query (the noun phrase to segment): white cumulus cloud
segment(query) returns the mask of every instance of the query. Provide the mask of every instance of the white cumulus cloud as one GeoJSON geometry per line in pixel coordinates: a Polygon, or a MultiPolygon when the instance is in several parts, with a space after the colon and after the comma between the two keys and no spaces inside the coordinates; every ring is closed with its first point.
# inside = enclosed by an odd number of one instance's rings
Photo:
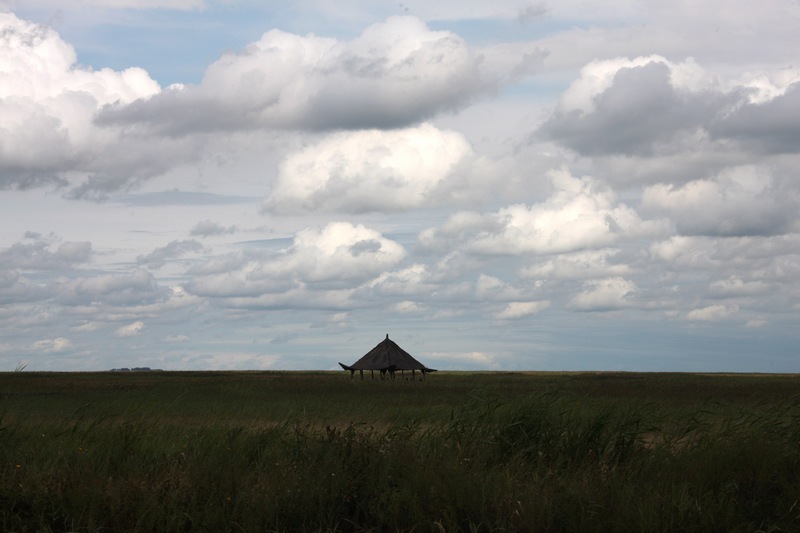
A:
{"type": "Polygon", "coordinates": [[[302,36],[272,29],[240,52],[226,54],[208,68],[200,86],[184,86],[167,91],[155,98],[129,106],[109,107],[100,119],[105,123],[147,123],[173,134],[183,134],[198,129],[235,129],[262,126],[308,129],[349,129],[397,127],[420,121],[440,111],[457,109],[483,88],[478,71],[478,60],[459,36],[447,31],[433,31],[418,19],[411,17],[392,17],[383,22],[373,24],[351,42],[311,35],[302,36]],[[195,113],[198,106],[203,108],[203,113],[195,113]]]}
{"type": "Polygon", "coordinates": [[[606,277],[624,276],[630,273],[632,269],[629,265],[614,261],[614,257],[619,254],[620,249],[605,248],[597,250],[587,250],[550,256],[522,269],[519,274],[523,277],[537,279],[588,279],[606,277]]]}
{"type": "Polygon", "coordinates": [[[739,312],[739,306],[734,304],[728,305],[717,304],[691,310],[687,313],[686,318],[693,321],[716,321],[723,320],[732,316],[739,312]]]}
{"type": "Polygon", "coordinates": [[[21,186],[72,179],[75,172],[82,178],[113,172],[104,155],[107,150],[115,150],[119,139],[117,131],[96,127],[94,117],[103,106],[111,104],[126,105],[135,100],[149,97],[160,92],[160,87],[143,69],[133,67],[120,72],[109,69],[93,70],[78,66],[75,49],[49,27],[19,19],[13,13],[0,13],[0,125],[0,187],[21,186]]]}
{"type": "Polygon", "coordinates": [[[406,256],[406,252],[400,244],[384,237],[378,232],[362,225],[355,225],[348,222],[333,222],[320,229],[310,228],[298,232],[291,247],[278,258],[263,263],[259,274],[265,276],[293,276],[301,280],[309,282],[350,280],[378,274],[395,265],[406,256]]]}
{"type": "Polygon", "coordinates": [[[427,230],[420,235],[420,243],[427,248],[437,248],[461,243],[465,249],[478,254],[500,255],[504,254],[515,255],[528,253],[555,254],[594,248],[604,248],[624,238],[653,231],[657,227],[651,223],[643,221],[633,209],[616,199],[614,193],[600,182],[590,177],[576,178],[562,170],[550,173],[555,191],[546,201],[530,205],[516,204],[490,214],[462,213],[453,216],[441,227],[427,230]]]}
{"type": "Polygon", "coordinates": [[[72,343],[69,339],[62,337],[51,339],[44,339],[34,342],[33,347],[34,350],[39,350],[46,353],[59,352],[72,347],[72,343]]]}
{"type": "Polygon", "coordinates": [[[800,194],[795,190],[784,187],[766,170],[750,166],[729,168],[716,178],[695,180],[680,186],[657,184],[645,189],[642,199],[642,208],[652,212],[669,215],[680,233],[686,235],[720,235],[725,236],[748,235],[773,235],[788,232],[797,218],[797,209],[800,204],[800,194]]]}
{"type": "MultiPolygon", "coordinates": [[[[228,262],[225,271],[196,276],[186,287],[190,293],[208,296],[252,298],[274,293],[281,293],[280,297],[271,296],[263,298],[271,304],[280,300],[292,301],[295,297],[309,299],[306,284],[317,284],[325,286],[356,286],[392,268],[405,258],[407,253],[403,246],[385,237],[379,232],[359,224],[355,225],[348,222],[332,222],[321,228],[307,228],[296,233],[290,246],[268,257],[243,257],[240,263],[228,262]]],[[[320,297],[325,301],[326,296],[321,293],[320,297]]]]}
{"type": "Polygon", "coordinates": [[[509,320],[518,319],[537,314],[542,311],[550,307],[550,301],[527,301],[525,302],[511,302],[503,309],[493,315],[495,319],[504,320],[509,320]]]}
{"type": "Polygon", "coordinates": [[[437,190],[449,179],[453,179],[459,164],[474,157],[470,145],[460,133],[440,130],[429,124],[414,127],[387,131],[375,129],[335,134],[288,156],[280,165],[278,177],[263,205],[265,210],[283,212],[324,211],[335,212],[403,211],[437,203],[437,190]]]}
{"type": "Polygon", "coordinates": [[[585,282],[581,292],[574,296],[570,303],[571,308],[582,311],[604,311],[628,308],[633,306],[633,298],[639,290],[635,283],[620,277],[613,277],[585,282]]]}
{"type": "Polygon", "coordinates": [[[120,338],[129,337],[135,336],[140,334],[145,327],[143,321],[137,321],[130,324],[123,326],[119,328],[115,331],[115,336],[120,338]]]}

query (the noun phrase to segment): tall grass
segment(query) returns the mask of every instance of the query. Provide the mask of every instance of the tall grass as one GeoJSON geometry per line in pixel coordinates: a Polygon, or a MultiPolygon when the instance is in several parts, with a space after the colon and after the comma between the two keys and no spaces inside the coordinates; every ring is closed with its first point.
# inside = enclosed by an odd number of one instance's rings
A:
{"type": "MultiPolygon", "coordinates": [[[[475,387],[448,404],[425,405],[408,411],[424,415],[410,418],[394,411],[381,418],[364,406],[372,421],[326,423],[292,413],[257,424],[257,417],[227,420],[229,396],[251,398],[241,387],[216,387],[212,395],[221,405],[201,422],[190,407],[154,411],[144,395],[98,407],[86,402],[59,419],[18,416],[24,397],[14,397],[0,422],[0,529],[7,531],[648,531],[788,531],[800,529],[800,400],[743,403],[703,401],[700,408],[671,410],[658,401],[607,401],[596,395],[567,393],[557,387],[510,396],[492,387],[475,387]]],[[[381,388],[347,384],[352,395],[432,395],[441,401],[434,388],[381,388]]],[[[301,397],[309,410],[323,409],[327,399],[308,391],[301,397]]],[[[176,406],[192,393],[179,391],[173,401],[176,406]]],[[[199,401],[210,396],[210,389],[195,398],[199,401]]]]}

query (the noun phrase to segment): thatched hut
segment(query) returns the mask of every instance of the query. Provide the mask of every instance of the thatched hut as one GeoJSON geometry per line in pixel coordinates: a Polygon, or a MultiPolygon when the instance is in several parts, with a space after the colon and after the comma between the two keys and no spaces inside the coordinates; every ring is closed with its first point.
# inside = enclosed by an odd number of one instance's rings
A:
{"type": "Polygon", "coordinates": [[[427,373],[433,372],[437,370],[426,367],[393,341],[389,339],[388,333],[385,339],[366,354],[350,366],[340,363],[338,364],[345,370],[351,372],[351,380],[355,371],[359,371],[363,380],[365,370],[369,370],[373,379],[375,370],[380,372],[381,379],[385,379],[387,372],[393,380],[398,370],[403,376],[405,371],[411,371],[412,378],[416,379],[416,371],[421,372],[423,380],[427,373]]]}

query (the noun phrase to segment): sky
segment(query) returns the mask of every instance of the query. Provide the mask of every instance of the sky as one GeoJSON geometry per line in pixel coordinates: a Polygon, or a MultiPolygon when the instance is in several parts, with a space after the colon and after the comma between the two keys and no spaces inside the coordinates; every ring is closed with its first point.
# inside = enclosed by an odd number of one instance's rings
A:
{"type": "Polygon", "coordinates": [[[0,370],[77,371],[146,366],[168,370],[326,370],[352,363],[388,335],[427,366],[444,370],[800,372],[800,4],[797,0],[545,1],[304,0],[278,3],[249,0],[0,0],[0,370]]]}

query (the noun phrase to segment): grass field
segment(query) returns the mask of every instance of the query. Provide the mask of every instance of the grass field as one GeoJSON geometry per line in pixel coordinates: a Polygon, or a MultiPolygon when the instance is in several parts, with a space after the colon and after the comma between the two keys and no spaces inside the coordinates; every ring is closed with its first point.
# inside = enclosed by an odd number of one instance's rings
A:
{"type": "Polygon", "coordinates": [[[425,381],[351,379],[346,372],[201,372],[0,373],[0,530],[9,531],[800,531],[800,376],[599,373],[435,373],[425,381]]]}

